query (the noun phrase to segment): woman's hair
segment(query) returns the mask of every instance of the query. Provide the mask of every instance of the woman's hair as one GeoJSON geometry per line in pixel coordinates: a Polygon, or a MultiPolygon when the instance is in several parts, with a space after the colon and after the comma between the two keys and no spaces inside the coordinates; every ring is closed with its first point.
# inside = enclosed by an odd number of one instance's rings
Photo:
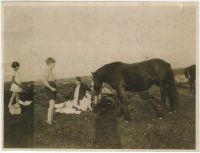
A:
{"type": "Polygon", "coordinates": [[[48,65],[52,63],[56,63],[56,60],[54,58],[50,57],[49,56],[46,60],[46,64],[48,65]]]}
{"type": "Polygon", "coordinates": [[[19,67],[20,66],[19,62],[15,61],[14,61],[11,66],[13,68],[19,67]]]}
{"type": "Polygon", "coordinates": [[[76,81],[81,81],[81,79],[78,75],[76,78],[76,81]]]}

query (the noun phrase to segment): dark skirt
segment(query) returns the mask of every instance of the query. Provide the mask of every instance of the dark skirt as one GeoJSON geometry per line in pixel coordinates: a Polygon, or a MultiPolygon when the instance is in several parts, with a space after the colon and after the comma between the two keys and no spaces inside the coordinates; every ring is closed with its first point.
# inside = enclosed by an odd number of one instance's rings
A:
{"type": "MultiPolygon", "coordinates": [[[[50,100],[56,100],[56,98],[57,90],[56,91],[52,91],[50,88],[46,87],[45,88],[47,96],[47,99],[50,100]]],[[[48,80],[49,85],[54,88],[57,89],[57,87],[55,82],[49,81],[48,80]]]]}

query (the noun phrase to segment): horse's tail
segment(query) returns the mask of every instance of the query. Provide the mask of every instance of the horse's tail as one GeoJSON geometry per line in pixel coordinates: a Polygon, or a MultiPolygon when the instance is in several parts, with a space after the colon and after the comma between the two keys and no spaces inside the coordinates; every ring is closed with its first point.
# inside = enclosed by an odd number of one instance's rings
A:
{"type": "Polygon", "coordinates": [[[169,76],[167,87],[167,94],[169,99],[170,105],[174,112],[175,109],[176,111],[177,106],[178,108],[179,100],[178,93],[175,81],[174,75],[172,71],[171,66],[169,66],[169,70],[168,68],[169,74],[168,72],[169,76]]]}

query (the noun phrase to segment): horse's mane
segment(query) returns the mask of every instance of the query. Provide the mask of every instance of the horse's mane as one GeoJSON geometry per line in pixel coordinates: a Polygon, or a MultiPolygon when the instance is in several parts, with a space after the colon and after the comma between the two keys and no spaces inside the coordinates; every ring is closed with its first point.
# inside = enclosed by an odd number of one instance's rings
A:
{"type": "Polygon", "coordinates": [[[104,65],[95,71],[95,75],[96,73],[100,78],[104,79],[112,73],[113,69],[117,68],[119,66],[125,64],[119,61],[116,62],[114,62],[107,64],[104,65]]]}
{"type": "Polygon", "coordinates": [[[117,62],[111,62],[113,63],[105,64],[103,67],[102,65],[102,69],[104,67],[110,67],[118,65],[125,64],[119,61],[115,61],[117,62]]]}
{"type": "Polygon", "coordinates": [[[95,71],[95,73],[100,73],[106,71],[108,71],[114,67],[112,66],[117,66],[118,65],[125,64],[119,61],[115,61],[117,62],[114,62],[107,64],[104,65],[95,71]]]}

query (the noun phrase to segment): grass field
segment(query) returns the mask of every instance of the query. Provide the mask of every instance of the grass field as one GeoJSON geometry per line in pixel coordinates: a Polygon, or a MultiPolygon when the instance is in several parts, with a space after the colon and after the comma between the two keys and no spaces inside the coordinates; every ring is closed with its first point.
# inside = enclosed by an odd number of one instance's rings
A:
{"type": "MultiPolygon", "coordinates": [[[[183,83],[178,85],[178,90],[180,98],[180,105],[178,111],[170,115],[164,110],[164,118],[161,120],[157,119],[156,115],[149,103],[156,100],[144,95],[146,93],[127,93],[129,106],[130,111],[132,115],[132,123],[125,123],[123,117],[116,118],[114,114],[114,107],[110,104],[103,104],[98,115],[92,111],[83,113],[79,115],[56,114],[56,120],[59,122],[51,127],[46,124],[46,117],[48,104],[44,90],[44,87],[39,83],[35,83],[34,91],[35,91],[34,101],[32,105],[28,107],[22,108],[22,115],[15,115],[11,116],[8,111],[7,105],[10,97],[9,87],[9,83],[5,83],[4,92],[4,148],[54,148],[77,149],[92,149],[96,148],[113,149],[113,148],[124,149],[195,149],[195,94],[183,83]]],[[[58,92],[59,101],[65,101],[65,96],[71,91],[71,83],[69,83],[65,80],[60,80],[58,83],[58,92]]],[[[159,89],[156,87],[152,87],[150,91],[158,101],[160,97],[159,89]]],[[[83,81],[89,84],[91,79],[85,77],[83,81]]]]}

